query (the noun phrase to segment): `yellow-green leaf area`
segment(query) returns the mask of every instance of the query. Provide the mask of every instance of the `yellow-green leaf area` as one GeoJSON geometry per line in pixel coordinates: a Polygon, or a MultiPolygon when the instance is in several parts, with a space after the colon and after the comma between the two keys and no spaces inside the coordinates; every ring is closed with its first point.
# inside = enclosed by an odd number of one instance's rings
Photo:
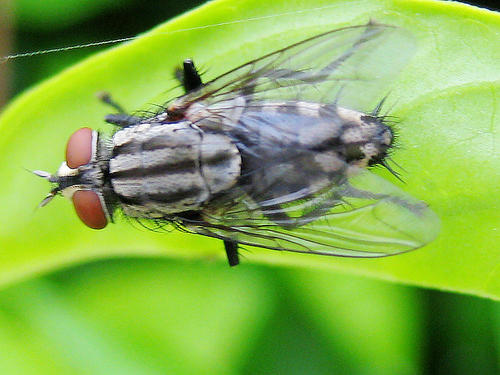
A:
{"type": "Polygon", "coordinates": [[[21,96],[6,109],[0,119],[0,129],[2,213],[0,217],[0,282],[4,283],[63,266],[96,258],[126,255],[224,259],[220,241],[175,232],[153,233],[135,228],[123,219],[101,231],[92,231],[81,224],[67,201],[58,198],[44,209],[33,210],[48,191],[48,185],[24,169],[55,170],[63,158],[66,139],[77,128],[84,126],[111,131],[102,118],[110,111],[95,99],[95,92],[109,90],[123,106],[132,111],[182,93],[176,90],[165,93],[176,84],[172,72],[187,56],[193,58],[208,80],[249,60],[320,32],[348,25],[363,24],[370,20],[404,27],[414,35],[418,46],[415,55],[391,88],[389,102],[393,107],[391,114],[398,118],[398,148],[392,156],[403,168],[404,185],[381,171],[376,171],[414,196],[427,202],[441,219],[441,234],[433,243],[415,252],[386,259],[358,260],[284,253],[258,249],[245,252],[243,262],[261,262],[341,270],[410,284],[463,292],[494,298],[500,298],[500,256],[498,228],[499,157],[497,152],[500,105],[500,19],[499,14],[461,4],[431,1],[278,1],[270,3],[255,0],[211,2],[196,10],[162,25],[138,39],[94,56],[54,77],[21,96]]]}

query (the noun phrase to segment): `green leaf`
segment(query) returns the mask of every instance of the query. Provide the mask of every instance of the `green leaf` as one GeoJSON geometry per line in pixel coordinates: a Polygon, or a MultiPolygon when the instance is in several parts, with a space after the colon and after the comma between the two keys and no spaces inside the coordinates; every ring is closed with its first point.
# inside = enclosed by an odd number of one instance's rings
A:
{"type": "MultiPolygon", "coordinates": [[[[67,201],[57,199],[47,207],[34,213],[33,209],[47,192],[48,186],[22,168],[54,171],[62,160],[65,142],[74,129],[84,126],[110,130],[101,120],[109,110],[98,103],[93,94],[106,89],[129,110],[139,109],[148,103],[158,103],[158,98],[177,83],[172,78],[172,71],[185,57],[193,57],[209,79],[231,68],[265,53],[323,31],[345,26],[366,23],[369,19],[404,27],[415,35],[418,47],[415,56],[399,77],[389,96],[395,108],[390,113],[398,118],[399,148],[393,155],[394,160],[404,168],[402,188],[414,196],[428,202],[441,219],[441,234],[435,242],[415,252],[386,259],[358,260],[284,253],[252,248],[243,262],[262,262],[341,270],[410,284],[463,292],[494,298],[500,298],[500,252],[498,248],[498,155],[495,151],[500,109],[500,45],[496,42],[500,35],[500,18],[498,14],[461,4],[429,1],[281,1],[270,3],[234,0],[213,2],[161,26],[137,40],[96,55],[45,82],[14,101],[0,119],[0,139],[3,207],[0,217],[0,282],[5,283],[62,266],[97,258],[124,255],[224,258],[220,241],[175,232],[166,234],[134,230],[124,219],[102,231],[92,231],[81,224],[67,201]]],[[[178,95],[181,91],[171,91],[169,95],[178,95]]]]}
{"type": "Polygon", "coordinates": [[[256,335],[273,312],[275,303],[266,273],[256,267],[236,274],[222,264],[202,262],[183,264],[156,260],[120,260],[109,262],[98,262],[58,273],[49,278],[37,278],[0,291],[0,360],[0,370],[6,374],[189,374],[197,373],[237,374],[236,368],[254,346],[252,337],[256,335]]]}
{"type": "MultiPolygon", "coordinates": [[[[280,270],[275,267],[247,266],[234,271],[224,264],[204,261],[183,262],[164,259],[117,259],[87,264],[57,272],[48,277],[36,278],[0,291],[0,369],[2,374],[142,374],[364,374],[420,374],[424,357],[425,323],[421,317],[422,303],[417,290],[359,277],[348,277],[315,270],[280,270]]],[[[472,358],[465,356],[453,362],[454,366],[477,362],[472,358]]],[[[482,309],[481,325],[486,326],[489,315],[482,309]]],[[[470,331],[478,322],[474,321],[466,326],[470,331]]],[[[475,349],[485,347],[476,342],[475,349]]]]}

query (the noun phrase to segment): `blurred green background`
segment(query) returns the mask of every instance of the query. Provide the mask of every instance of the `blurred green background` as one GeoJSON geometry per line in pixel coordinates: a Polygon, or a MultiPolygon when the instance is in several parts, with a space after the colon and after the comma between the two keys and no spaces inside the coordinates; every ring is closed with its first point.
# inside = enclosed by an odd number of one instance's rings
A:
{"type": "MultiPolygon", "coordinates": [[[[221,262],[201,260],[170,260],[162,259],[113,259],[74,267],[14,285],[0,291],[0,374],[182,374],[203,373],[226,374],[500,374],[500,309],[497,303],[484,299],[407,287],[331,272],[259,266],[246,262],[234,269],[221,262]]],[[[133,36],[202,3],[198,1],[145,2],[134,0],[0,0],[0,57],[16,52],[32,51],[133,36]]],[[[0,108],[12,97],[26,88],[94,52],[96,47],[14,60],[0,66],[0,108]]]]}

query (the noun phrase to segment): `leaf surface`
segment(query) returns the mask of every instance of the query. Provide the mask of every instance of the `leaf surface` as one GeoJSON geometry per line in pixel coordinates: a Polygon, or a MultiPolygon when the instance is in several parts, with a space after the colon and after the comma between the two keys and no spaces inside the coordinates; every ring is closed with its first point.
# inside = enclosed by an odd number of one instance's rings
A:
{"type": "Polygon", "coordinates": [[[500,18],[498,14],[461,4],[430,1],[278,1],[271,4],[255,0],[237,1],[215,1],[160,26],[136,40],[97,54],[46,81],[17,98],[0,117],[1,184],[2,208],[0,216],[0,284],[70,264],[119,255],[163,255],[169,257],[224,257],[222,244],[215,240],[176,232],[161,234],[133,229],[124,219],[102,231],[92,231],[81,224],[67,201],[58,198],[43,210],[33,211],[48,190],[47,184],[23,169],[55,170],[63,158],[66,140],[73,131],[84,126],[110,131],[101,119],[110,111],[95,99],[95,92],[107,89],[126,109],[135,110],[180,94],[179,90],[167,91],[177,85],[172,73],[184,58],[192,57],[210,79],[240,64],[320,32],[349,25],[363,24],[370,20],[404,27],[414,35],[418,46],[414,57],[399,77],[389,96],[387,109],[393,106],[390,114],[397,117],[398,147],[392,157],[402,167],[405,184],[400,184],[382,170],[376,171],[414,196],[427,202],[441,219],[441,234],[433,243],[415,252],[385,259],[357,260],[276,252],[252,248],[243,262],[262,262],[341,270],[410,284],[469,293],[499,299],[500,295],[500,239],[498,234],[499,182],[498,130],[500,107],[500,18]]]}

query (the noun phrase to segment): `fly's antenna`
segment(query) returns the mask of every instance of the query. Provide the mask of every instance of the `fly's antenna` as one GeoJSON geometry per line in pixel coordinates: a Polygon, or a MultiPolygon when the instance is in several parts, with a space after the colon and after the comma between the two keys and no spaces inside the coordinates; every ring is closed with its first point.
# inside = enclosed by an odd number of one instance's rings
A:
{"type": "MultiPolygon", "coordinates": [[[[59,187],[54,187],[49,193],[38,205],[37,208],[40,208],[45,206],[58,194],[60,190],[59,187]]],[[[45,171],[37,170],[30,171],[28,170],[30,172],[42,178],[43,178],[52,183],[56,182],[54,176],[50,173],[45,171]]]]}
{"type": "Polygon", "coordinates": [[[28,171],[36,175],[49,181],[51,181],[52,174],[49,174],[51,173],[44,171],[38,170],[28,171]]]}
{"type": "Polygon", "coordinates": [[[32,170],[34,171],[27,170],[30,172],[42,178],[43,178],[52,183],[57,183],[58,181],[58,180],[57,176],[55,176],[48,172],[40,170],[32,170]]]}
{"type": "Polygon", "coordinates": [[[56,196],[58,191],[52,190],[39,204],[37,207],[38,208],[44,207],[45,206],[52,201],[52,199],[56,196]]]}

